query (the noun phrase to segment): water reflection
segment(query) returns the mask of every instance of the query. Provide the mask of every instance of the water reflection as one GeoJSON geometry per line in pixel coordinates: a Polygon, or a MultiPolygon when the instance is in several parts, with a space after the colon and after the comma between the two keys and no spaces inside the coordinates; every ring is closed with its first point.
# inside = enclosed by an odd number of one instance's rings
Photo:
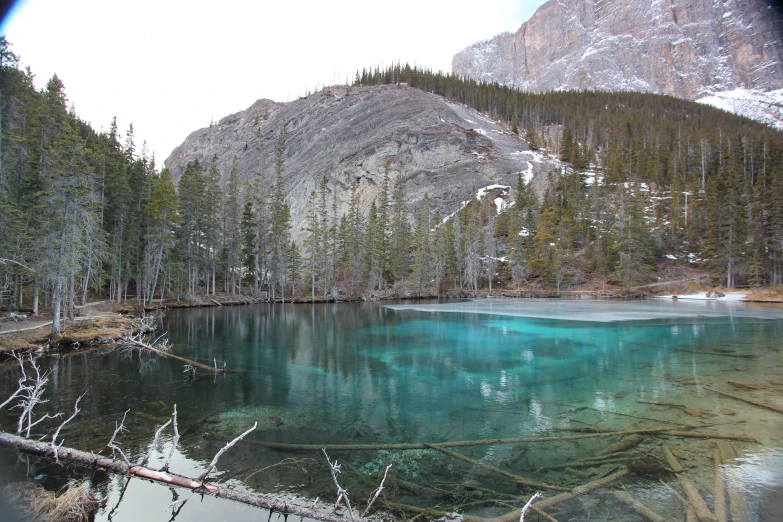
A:
{"type": "MultiPolygon", "coordinates": [[[[144,454],[156,428],[167,420],[174,403],[179,407],[183,472],[194,471],[228,439],[259,421],[259,428],[222,463],[224,473],[241,478],[258,468],[278,462],[284,455],[252,446],[252,440],[309,444],[438,441],[548,435],[559,429],[599,425],[608,429],[650,427],[650,422],[683,424],[697,422],[677,409],[648,403],[686,404],[718,416],[723,403],[701,388],[731,379],[780,380],[780,353],[776,341],[783,337],[783,321],[756,317],[732,310],[733,320],[704,313],[644,321],[594,322],[456,312],[394,309],[370,303],[230,307],[169,311],[163,322],[175,354],[209,365],[241,370],[239,374],[185,378],[182,362],[135,351],[104,351],[64,355],[43,360],[51,371],[51,411],[70,411],[75,397],[88,390],[80,420],[64,432],[67,444],[94,451],[104,446],[116,420],[130,407],[124,444],[131,453],[144,454]]],[[[598,442],[559,447],[479,448],[470,451],[473,458],[521,472],[600,452],[598,442]]],[[[761,423],[765,415],[753,411],[747,419],[767,445],[783,447],[775,423],[761,423]]],[[[625,316],[634,317],[650,313],[649,303],[623,303],[625,316]]],[[[15,390],[17,374],[10,368],[0,373],[0,390],[15,390]]],[[[365,465],[378,455],[358,454],[354,465],[365,465]]],[[[445,464],[431,456],[433,481],[445,464]]],[[[13,424],[7,412],[0,412],[3,429],[13,424]]],[[[589,303],[578,303],[579,308],[590,316],[589,303]]],[[[507,311],[509,304],[493,305],[493,310],[507,311]]]]}

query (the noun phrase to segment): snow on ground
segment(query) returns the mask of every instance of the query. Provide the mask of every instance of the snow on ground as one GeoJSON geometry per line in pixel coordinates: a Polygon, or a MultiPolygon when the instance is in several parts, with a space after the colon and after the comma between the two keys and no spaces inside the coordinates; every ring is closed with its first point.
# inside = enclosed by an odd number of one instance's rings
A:
{"type": "Polygon", "coordinates": [[[476,132],[484,136],[487,136],[487,132],[483,129],[474,129],[475,131],[476,132]]]}
{"type": "Polygon", "coordinates": [[[504,193],[508,193],[512,187],[496,184],[491,185],[478,189],[476,195],[476,199],[480,201],[488,192],[497,189],[501,189],[504,193]]]}
{"type": "Polygon", "coordinates": [[[544,158],[543,153],[539,151],[528,150],[526,151],[516,151],[509,154],[512,157],[523,157],[527,164],[527,169],[521,172],[526,184],[530,182],[534,175],[533,168],[533,163],[537,163],[541,164],[544,163],[544,158]]]}
{"type": "Polygon", "coordinates": [[[773,127],[779,130],[783,130],[783,89],[766,92],[738,88],[730,91],[716,92],[695,101],[712,106],[725,111],[750,118],[773,127]]]}
{"type": "MultiPolygon", "coordinates": [[[[746,295],[746,292],[726,292],[724,297],[707,297],[707,292],[699,292],[699,293],[680,295],[676,295],[677,300],[719,301],[726,302],[726,301],[737,302],[743,301],[746,295]]],[[[675,296],[654,296],[658,299],[671,299],[675,296]]]]}
{"type": "Polygon", "coordinates": [[[465,207],[470,201],[468,200],[469,201],[465,201],[461,202],[459,209],[456,211],[443,218],[442,223],[443,224],[447,223],[449,219],[453,217],[465,207]]]}
{"type": "Polygon", "coordinates": [[[783,309],[779,308],[753,307],[736,299],[726,301],[726,298],[705,300],[692,300],[652,299],[637,301],[602,300],[524,299],[505,298],[503,299],[477,299],[465,302],[430,304],[409,303],[398,305],[385,305],[386,308],[397,310],[413,310],[425,312],[448,312],[579,321],[602,322],[632,321],[662,319],[680,321],[686,321],[690,318],[719,317],[739,317],[773,319],[783,319],[783,309]]]}

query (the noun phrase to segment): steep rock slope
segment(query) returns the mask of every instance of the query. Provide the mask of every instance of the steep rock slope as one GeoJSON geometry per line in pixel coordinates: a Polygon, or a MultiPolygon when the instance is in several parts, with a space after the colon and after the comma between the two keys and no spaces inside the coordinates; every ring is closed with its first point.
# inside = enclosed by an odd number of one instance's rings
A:
{"type": "Polygon", "coordinates": [[[544,4],[514,33],[505,33],[468,47],[453,57],[452,69],[455,74],[532,91],[567,90],[626,90],[659,93],[689,99],[737,88],[767,91],[783,88],[783,14],[777,3],[763,0],[550,0],[544,4]]]}
{"type": "Polygon", "coordinates": [[[286,149],[284,169],[284,190],[291,209],[295,236],[302,237],[308,196],[325,175],[338,194],[338,212],[346,211],[352,182],[358,181],[364,213],[378,195],[386,169],[392,182],[400,176],[405,182],[408,202],[412,211],[428,192],[434,206],[444,215],[451,213],[483,187],[494,184],[513,186],[520,171],[540,189],[550,168],[559,168],[559,162],[529,149],[526,143],[500,123],[464,106],[450,103],[442,97],[402,85],[340,88],[325,90],[286,104],[260,100],[244,111],[225,117],[216,124],[193,132],[165,161],[177,183],[188,162],[198,160],[206,169],[214,156],[224,177],[228,175],[235,156],[242,180],[249,180],[260,172],[269,186],[274,174],[275,145],[281,128],[286,131],[286,149]]]}

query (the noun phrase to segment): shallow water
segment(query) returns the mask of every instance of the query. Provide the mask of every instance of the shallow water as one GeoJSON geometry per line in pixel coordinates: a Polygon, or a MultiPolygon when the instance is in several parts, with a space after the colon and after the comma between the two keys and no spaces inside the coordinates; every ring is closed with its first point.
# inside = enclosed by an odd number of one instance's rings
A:
{"type": "MultiPolygon", "coordinates": [[[[253,441],[319,444],[434,442],[566,434],[562,430],[596,427],[615,430],[715,424],[704,432],[752,434],[762,443],[733,443],[742,459],[726,467],[726,476],[745,485],[754,520],[773,520],[765,514],[783,489],[783,436],[783,415],[722,397],[704,389],[704,385],[782,406],[781,387],[770,383],[783,381],[783,308],[738,303],[647,301],[578,301],[525,299],[446,303],[287,305],[214,308],[170,311],[162,321],[177,355],[244,372],[185,380],[181,362],[137,352],[103,351],[55,357],[41,361],[52,370],[50,411],[70,411],[75,397],[87,390],[79,423],[65,431],[66,445],[95,450],[105,445],[117,420],[130,408],[123,447],[137,455],[145,453],[154,432],[177,404],[182,441],[172,471],[196,476],[223,443],[258,422],[260,428],[220,459],[220,479],[236,485],[255,471],[290,457],[299,460],[249,477],[246,487],[332,499],[327,468],[316,453],[280,453],[254,445],[253,441]],[[765,384],[765,390],[734,390],[728,380],[765,384]]],[[[399,484],[386,493],[403,503],[452,509],[488,516],[506,512],[509,508],[482,502],[493,496],[476,488],[499,492],[510,506],[532,493],[433,450],[340,453],[339,454],[356,472],[344,475],[352,490],[373,489],[377,473],[390,461],[399,484]],[[434,489],[406,487],[404,482],[438,487],[434,489]]],[[[592,471],[589,478],[540,469],[595,455],[616,439],[587,439],[578,441],[470,447],[460,451],[471,458],[541,482],[574,487],[611,471],[612,464],[592,471]]],[[[671,474],[652,472],[622,480],[631,493],[664,516],[680,516],[682,509],[659,479],[678,488],[671,474]]],[[[707,439],[669,439],[709,504],[713,489],[712,443],[707,439]]],[[[160,486],[130,487],[110,519],[161,518],[172,495],[160,486]],[[159,495],[140,492],[157,487],[159,495]]],[[[627,509],[597,494],[552,508],[564,518],[586,519],[587,512],[611,520],[633,520],[627,509]]],[[[106,520],[119,497],[119,479],[92,477],[107,505],[98,518],[106,520]]],[[[30,470],[6,456],[3,462],[18,475],[33,473],[51,487],[62,477],[48,467],[30,470]]],[[[0,397],[16,388],[17,369],[7,365],[0,376],[0,397]]],[[[194,521],[210,511],[206,505],[185,507],[181,516],[194,521]]],[[[658,456],[661,438],[647,437],[638,450],[658,456]]],[[[4,410],[0,422],[6,431],[15,424],[4,410]]],[[[165,436],[154,461],[167,451],[165,436]]]]}

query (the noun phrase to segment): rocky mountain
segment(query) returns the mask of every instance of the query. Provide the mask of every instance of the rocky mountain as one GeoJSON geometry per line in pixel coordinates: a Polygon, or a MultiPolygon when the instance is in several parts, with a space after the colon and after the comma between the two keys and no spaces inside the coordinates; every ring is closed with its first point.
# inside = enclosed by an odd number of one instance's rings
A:
{"type": "Polygon", "coordinates": [[[768,0],[550,0],[544,4],[514,33],[503,33],[491,39],[471,45],[454,56],[452,63],[453,73],[479,80],[491,81],[528,91],[571,90],[628,90],[665,94],[687,99],[695,99],[739,88],[765,92],[783,88],[783,8],[768,0]]]}
{"type": "Polygon", "coordinates": [[[393,181],[400,176],[405,181],[408,201],[412,211],[427,192],[435,208],[445,216],[475,195],[480,188],[495,185],[513,186],[520,171],[540,189],[545,182],[547,170],[560,167],[559,161],[533,150],[504,124],[465,106],[451,103],[440,96],[402,85],[329,88],[289,103],[260,100],[244,111],[227,116],[214,125],[194,132],[164,161],[177,183],[188,162],[198,160],[206,169],[216,155],[219,169],[226,177],[236,156],[241,179],[248,180],[260,172],[270,184],[274,173],[275,146],[281,129],[286,129],[286,148],[284,170],[284,187],[291,210],[295,237],[302,235],[308,198],[324,175],[338,192],[338,212],[346,211],[352,183],[358,181],[362,205],[365,211],[378,195],[386,170],[393,181]]]}

